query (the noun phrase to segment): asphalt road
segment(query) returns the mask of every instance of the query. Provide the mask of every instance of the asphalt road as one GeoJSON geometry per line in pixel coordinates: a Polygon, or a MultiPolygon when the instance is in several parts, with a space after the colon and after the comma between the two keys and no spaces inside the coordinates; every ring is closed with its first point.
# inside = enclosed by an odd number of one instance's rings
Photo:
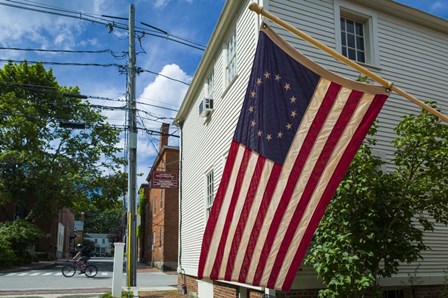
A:
{"type": "MultiPolygon", "coordinates": [[[[80,292],[88,292],[89,290],[93,292],[103,292],[110,291],[112,286],[113,270],[113,263],[112,259],[91,258],[90,262],[98,267],[98,273],[96,277],[92,278],[88,278],[84,275],[75,274],[75,276],[68,278],[64,277],[61,272],[64,262],[59,262],[40,268],[9,270],[5,272],[0,272],[0,296],[16,294],[32,293],[37,292],[65,292],[76,293],[76,289],[80,292]]],[[[162,272],[141,272],[137,270],[137,287],[141,289],[157,290],[158,289],[171,289],[176,288],[177,282],[177,275],[173,274],[166,274],[162,272]]],[[[127,286],[126,277],[124,273],[122,285],[127,286]]]]}

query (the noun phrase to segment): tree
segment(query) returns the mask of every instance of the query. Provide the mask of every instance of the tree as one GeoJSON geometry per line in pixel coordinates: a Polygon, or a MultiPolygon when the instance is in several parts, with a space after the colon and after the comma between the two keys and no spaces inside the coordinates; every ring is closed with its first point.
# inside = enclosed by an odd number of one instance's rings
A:
{"type": "Polygon", "coordinates": [[[17,212],[31,222],[43,217],[48,218],[62,207],[71,207],[80,210],[91,204],[105,208],[117,201],[126,191],[126,175],[119,170],[125,162],[118,155],[119,132],[105,122],[106,118],[100,112],[81,97],[78,88],[60,86],[50,70],[46,70],[42,64],[29,65],[25,62],[19,64],[7,63],[0,72],[0,206],[15,204],[17,212]],[[72,125],[61,125],[61,123],[85,124],[85,129],[74,129],[72,125]]]}
{"type": "Polygon", "coordinates": [[[0,268],[9,267],[15,265],[31,262],[32,257],[28,251],[29,247],[36,243],[39,238],[43,237],[44,233],[39,229],[33,225],[23,220],[15,220],[17,221],[0,223],[0,268]]]}
{"type": "Polygon", "coordinates": [[[397,137],[393,143],[395,149],[394,170],[387,172],[381,169],[382,161],[372,155],[372,149],[375,143],[372,137],[366,140],[351,165],[335,196],[329,206],[315,234],[314,242],[306,261],[313,266],[326,288],[319,293],[323,297],[363,297],[367,292],[371,296],[377,289],[378,278],[388,277],[397,272],[399,264],[404,262],[408,263],[416,261],[421,258],[421,252],[427,248],[423,240],[423,232],[434,230],[434,221],[448,224],[448,126],[427,112],[423,112],[419,115],[407,116],[396,128],[397,137]]]}
{"type": "Polygon", "coordinates": [[[115,228],[121,226],[123,214],[124,210],[122,202],[118,202],[113,206],[106,210],[103,210],[96,207],[89,208],[85,213],[84,230],[87,233],[97,233],[108,234],[114,232],[115,228]]]}

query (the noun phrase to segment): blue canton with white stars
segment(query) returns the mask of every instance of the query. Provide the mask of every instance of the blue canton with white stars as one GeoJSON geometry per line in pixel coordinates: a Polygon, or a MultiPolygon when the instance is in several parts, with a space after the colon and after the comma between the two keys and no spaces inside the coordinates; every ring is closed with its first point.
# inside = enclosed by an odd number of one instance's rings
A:
{"type": "Polygon", "coordinates": [[[234,138],[238,142],[265,157],[279,164],[283,164],[294,137],[313,95],[320,78],[317,74],[305,67],[281,50],[265,33],[261,32],[258,43],[248,87],[234,138]]]}

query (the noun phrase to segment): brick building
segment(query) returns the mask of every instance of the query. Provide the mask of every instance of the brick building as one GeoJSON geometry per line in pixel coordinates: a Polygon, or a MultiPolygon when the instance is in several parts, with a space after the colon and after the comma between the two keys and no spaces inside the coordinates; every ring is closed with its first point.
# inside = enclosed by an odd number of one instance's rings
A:
{"type": "Polygon", "coordinates": [[[159,180],[155,181],[154,174],[166,173],[177,179],[179,170],[179,151],[178,147],[168,146],[169,129],[169,125],[164,123],[161,128],[161,134],[159,148],[159,152],[148,175],[147,180],[149,184],[149,188],[146,192],[148,196],[147,205],[142,210],[145,214],[142,218],[142,225],[144,221],[146,228],[144,240],[143,251],[140,251],[140,256],[144,256],[146,262],[162,270],[177,269],[178,247],[178,189],[177,185],[166,186],[158,184],[159,180]]]}
{"type": "MultiPolygon", "coordinates": [[[[40,257],[46,259],[65,258],[70,256],[74,246],[75,235],[74,222],[74,212],[69,208],[64,207],[56,213],[50,213],[45,216],[40,217],[34,224],[43,231],[45,236],[39,240],[37,244],[34,248],[34,252],[43,253],[40,257]]],[[[24,218],[31,208],[27,209],[21,208],[16,208],[15,204],[4,206],[0,209],[0,222],[13,221],[19,218],[24,218]]]]}

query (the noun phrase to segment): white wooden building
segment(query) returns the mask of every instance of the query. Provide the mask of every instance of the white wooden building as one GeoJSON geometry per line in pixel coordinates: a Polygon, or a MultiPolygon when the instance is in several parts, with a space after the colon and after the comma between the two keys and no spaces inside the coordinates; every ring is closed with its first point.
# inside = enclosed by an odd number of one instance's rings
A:
{"type": "MultiPolygon", "coordinates": [[[[213,288],[229,286],[237,296],[228,297],[247,297],[252,290],[273,294],[270,290],[231,283],[218,283],[210,281],[196,281],[201,244],[208,213],[219,185],[226,157],[244,98],[258,35],[258,30],[263,19],[247,9],[249,1],[229,0],[225,5],[206,50],[175,121],[181,129],[181,168],[179,252],[179,272],[185,273],[185,281],[189,292],[198,293],[199,297],[213,297],[213,288]],[[210,102],[204,99],[213,99],[212,106],[210,102]]],[[[259,5],[332,48],[356,60],[369,69],[422,100],[435,100],[444,113],[448,114],[448,87],[445,83],[448,78],[448,21],[409,7],[387,0],[257,0],[259,5]],[[363,28],[364,49],[355,43],[348,51],[340,36],[348,36],[342,27],[344,21],[363,28]]],[[[408,297],[409,276],[417,272],[420,288],[444,284],[444,271],[448,269],[448,228],[438,224],[436,231],[426,234],[427,243],[432,249],[423,253],[423,262],[402,266],[400,273],[392,278],[381,281],[382,285],[391,289],[404,289],[388,297],[408,297]]],[[[392,157],[391,139],[395,136],[393,130],[403,116],[421,111],[418,107],[397,95],[392,94],[379,116],[376,153],[386,160],[392,157]]],[[[355,81],[359,74],[316,48],[269,21],[265,20],[285,39],[308,57],[331,71],[355,81]]],[[[303,266],[298,273],[293,288],[298,294],[301,289],[316,289],[322,287],[311,268],[303,266]]]]}
{"type": "Polygon", "coordinates": [[[95,246],[95,250],[91,253],[96,257],[108,257],[112,256],[112,246],[108,238],[108,234],[96,233],[86,233],[84,237],[84,239],[89,240],[93,242],[95,246]]]}

